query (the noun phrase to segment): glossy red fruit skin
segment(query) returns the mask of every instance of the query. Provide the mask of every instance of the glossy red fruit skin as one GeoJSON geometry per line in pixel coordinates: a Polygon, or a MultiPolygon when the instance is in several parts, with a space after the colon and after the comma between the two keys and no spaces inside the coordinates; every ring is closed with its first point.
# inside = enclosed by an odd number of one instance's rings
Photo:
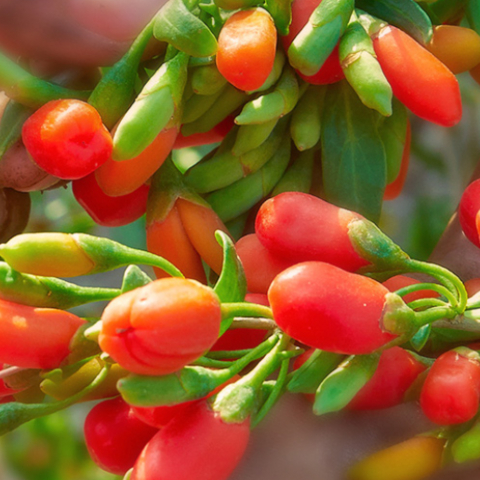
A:
{"type": "Polygon", "coordinates": [[[239,239],[236,245],[236,252],[242,263],[247,281],[247,290],[250,292],[266,294],[270,285],[273,280],[280,272],[293,265],[294,262],[285,259],[272,253],[261,243],[256,234],[249,234],[239,239]]]}
{"type": "Polygon", "coordinates": [[[338,207],[312,195],[299,192],[285,192],[274,197],[263,203],[256,217],[255,230],[259,240],[269,251],[276,256],[293,262],[316,261],[327,262],[349,271],[353,272],[369,264],[354,249],[348,235],[349,224],[355,220],[364,219],[361,215],[338,207]]]}
{"type": "Polygon", "coordinates": [[[167,426],[158,432],[146,446],[137,461],[131,476],[131,480],[227,480],[234,469],[241,459],[247,446],[250,433],[249,420],[239,423],[225,423],[218,414],[212,411],[206,402],[197,402],[184,415],[175,417],[167,426]]]}
{"type": "Polygon", "coordinates": [[[427,50],[406,33],[399,29],[390,25],[381,29],[373,39],[374,49],[384,74],[392,88],[394,95],[408,108],[416,115],[431,122],[447,127],[457,124],[462,116],[462,105],[460,91],[457,79],[450,70],[427,50]]]}
{"type": "Polygon", "coordinates": [[[438,357],[428,373],[420,395],[420,405],[425,415],[433,422],[440,425],[452,425],[467,422],[475,416],[479,408],[480,390],[480,363],[476,360],[465,357],[453,349],[438,357]]]}
{"type": "Polygon", "coordinates": [[[216,64],[221,74],[233,85],[237,88],[244,91],[255,91],[264,84],[273,68],[277,42],[277,34],[273,19],[268,12],[261,8],[252,8],[244,10],[240,10],[232,14],[223,25],[218,38],[218,48],[216,58],[216,64]]]}
{"type": "MultiPolygon", "coordinates": [[[[282,42],[285,51],[288,52],[288,49],[295,38],[307,23],[309,18],[313,12],[321,2],[323,0],[294,0],[292,3],[292,21],[289,27],[289,34],[280,38],[282,42]]],[[[338,44],[318,72],[311,76],[307,76],[298,71],[296,72],[302,79],[311,84],[318,85],[322,85],[334,83],[343,79],[344,75],[339,59],[338,44]]]]}
{"type": "Polygon", "coordinates": [[[147,425],[135,416],[128,405],[119,397],[98,403],[87,415],[84,426],[84,432],[86,445],[91,457],[100,468],[116,475],[123,475],[132,467],[148,441],[157,433],[158,429],[147,425]]]}
{"type": "Polygon", "coordinates": [[[81,178],[89,174],[105,163],[109,159],[112,149],[112,138],[109,132],[103,124],[100,116],[96,110],[88,104],[78,100],[69,99],[50,101],[29,117],[23,126],[22,135],[24,144],[32,158],[38,166],[50,174],[63,179],[72,180],[81,178]]]}
{"type": "Polygon", "coordinates": [[[425,370],[426,366],[421,363],[417,360],[407,351],[399,347],[394,347],[384,351],[381,355],[377,369],[372,377],[348,405],[348,409],[355,410],[368,410],[388,408],[402,403],[405,394],[419,374],[425,370]]]}
{"type": "Polygon", "coordinates": [[[468,185],[462,195],[459,206],[458,213],[460,223],[465,236],[475,245],[480,248],[480,242],[478,226],[479,221],[480,201],[480,178],[468,185]]]}
{"type": "Polygon", "coordinates": [[[201,356],[214,344],[218,337],[221,319],[221,307],[218,297],[212,289],[193,280],[177,278],[163,278],[121,295],[110,302],[105,309],[102,316],[102,330],[99,336],[99,344],[102,350],[108,354],[125,369],[141,375],[164,375],[175,372],[201,356]]]}
{"type": "Polygon", "coordinates": [[[395,336],[382,330],[380,324],[386,296],[389,292],[386,287],[372,279],[345,271],[332,265],[321,262],[306,262],[295,265],[284,271],[275,278],[269,290],[268,295],[274,318],[279,328],[295,339],[311,347],[342,354],[367,354],[372,352],[395,338],[395,336]]]}
{"type": "Polygon", "coordinates": [[[153,407],[140,407],[132,406],[131,409],[133,413],[138,419],[147,424],[158,429],[165,427],[173,418],[179,415],[183,415],[192,405],[193,402],[186,402],[177,405],[153,407]]]}
{"type": "Polygon", "coordinates": [[[146,185],[143,185],[131,193],[122,196],[112,197],[105,194],[98,184],[94,172],[85,177],[72,181],[72,191],[77,201],[98,225],[109,227],[114,227],[123,226],[131,223],[138,219],[145,213],[148,194],[150,187],[146,185]]]}

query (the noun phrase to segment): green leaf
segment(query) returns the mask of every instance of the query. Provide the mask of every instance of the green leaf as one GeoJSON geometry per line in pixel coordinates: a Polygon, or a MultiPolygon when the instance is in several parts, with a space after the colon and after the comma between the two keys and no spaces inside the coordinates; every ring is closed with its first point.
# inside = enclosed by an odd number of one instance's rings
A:
{"type": "Polygon", "coordinates": [[[402,29],[422,44],[426,44],[431,40],[433,33],[432,23],[429,17],[421,7],[413,0],[356,0],[355,4],[357,8],[364,10],[370,14],[384,20],[388,23],[402,29]]]}
{"type": "MultiPolygon", "coordinates": [[[[222,247],[224,253],[222,270],[219,278],[214,288],[214,290],[222,302],[243,302],[247,291],[245,274],[241,262],[236,253],[235,247],[232,241],[228,235],[221,231],[217,231],[215,234],[217,241],[222,247]]],[[[230,318],[223,321],[220,330],[220,336],[227,330],[234,318],[230,318]]]]}
{"type": "Polygon", "coordinates": [[[195,15],[190,11],[182,0],[169,0],[158,13],[155,20],[154,29],[154,36],[161,41],[166,41],[178,49],[194,57],[208,57],[216,54],[217,48],[217,41],[214,35],[206,25],[195,15]]]}
{"type": "Polygon", "coordinates": [[[410,343],[416,351],[421,351],[426,344],[430,336],[432,329],[431,325],[428,324],[419,329],[417,333],[410,339],[410,343]]]}
{"type": "Polygon", "coordinates": [[[352,356],[347,359],[322,382],[317,391],[313,410],[316,415],[321,415],[326,413],[338,411],[346,407],[359,391],[368,381],[373,375],[377,367],[380,357],[379,353],[370,355],[362,355],[352,356]]]}
{"type": "Polygon", "coordinates": [[[125,271],[123,278],[121,290],[123,294],[124,293],[135,289],[142,286],[146,285],[152,281],[152,279],[136,265],[129,265],[125,271]]]}
{"type": "Polygon", "coordinates": [[[344,355],[319,350],[315,350],[313,354],[308,359],[299,369],[295,370],[287,386],[287,390],[293,393],[315,393],[320,384],[338,365],[344,357],[344,355]]]}
{"type": "Polygon", "coordinates": [[[387,118],[383,118],[379,127],[379,132],[383,142],[386,154],[387,180],[387,184],[392,182],[397,178],[400,171],[407,134],[408,122],[408,111],[404,105],[394,98],[393,103],[393,112],[391,116],[387,118]]]}
{"type": "Polygon", "coordinates": [[[329,87],[325,100],[322,137],[322,162],[324,187],[326,198],[330,202],[342,207],[358,212],[373,221],[378,221],[381,211],[384,190],[386,182],[386,161],[385,150],[377,129],[379,114],[363,105],[347,82],[343,81],[329,87]]]}

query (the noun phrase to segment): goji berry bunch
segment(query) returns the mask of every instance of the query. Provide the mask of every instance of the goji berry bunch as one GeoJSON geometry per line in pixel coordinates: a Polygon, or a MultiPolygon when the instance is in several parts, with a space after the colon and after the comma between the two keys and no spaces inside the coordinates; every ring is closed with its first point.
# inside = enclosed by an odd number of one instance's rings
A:
{"type": "Polygon", "coordinates": [[[285,192],[265,202],[257,214],[254,233],[239,241],[238,255],[230,238],[220,230],[215,233],[223,259],[214,287],[183,277],[179,270],[162,257],[97,237],[76,234],[46,233],[18,235],[0,247],[3,259],[0,288],[1,374],[0,432],[5,433],[34,418],[55,412],[80,401],[103,400],[90,411],[85,424],[85,441],[94,462],[109,472],[145,480],[183,478],[227,479],[244,454],[251,429],[259,423],[285,391],[305,394],[313,403],[313,413],[322,415],[342,410],[382,409],[416,399],[428,418],[441,428],[368,458],[350,469],[350,478],[367,479],[380,474],[385,463],[402,458],[407,472],[411,470],[410,450],[414,447],[421,450],[423,459],[414,462],[417,478],[439,469],[441,456],[460,462],[477,457],[470,444],[478,437],[475,421],[480,401],[480,358],[476,345],[463,339],[478,338],[478,300],[468,299],[464,284],[452,273],[436,265],[413,260],[368,220],[361,215],[300,192],[285,192]],[[158,267],[168,278],[153,280],[134,265],[127,268],[121,289],[81,287],[56,278],[89,274],[113,269],[128,264],[144,264],[158,267]],[[110,298],[100,320],[83,319],[66,311],[70,307],[110,298]],[[220,461],[211,463],[208,453],[214,444],[222,452],[220,461]],[[404,275],[422,272],[433,279],[425,284],[404,275]],[[262,248],[248,249],[251,240],[262,248]],[[247,296],[247,286],[259,287],[247,296]]]}
{"type": "MultiPolygon", "coordinates": [[[[85,441],[93,460],[103,469],[133,480],[226,480],[243,456],[251,432],[285,391],[308,395],[316,415],[349,410],[388,408],[410,400],[418,401],[427,418],[440,427],[363,460],[347,472],[352,480],[386,479],[393,468],[405,480],[424,478],[449,461],[461,462],[480,458],[478,412],[480,393],[479,302],[456,275],[441,266],[413,260],[376,227],[384,199],[394,199],[401,192],[409,164],[411,133],[409,113],[447,128],[458,123],[463,113],[456,73],[468,72],[480,79],[480,3],[476,1],[352,0],[168,0],[150,20],[118,62],[81,81],[68,77],[38,78],[6,55],[0,54],[0,86],[5,92],[0,123],[0,180],[3,211],[0,222],[0,330],[0,433],[5,433],[33,418],[53,413],[81,401],[100,400],[85,422],[85,441]],[[146,251],[133,249],[107,239],[81,234],[51,233],[20,234],[26,226],[30,204],[28,193],[70,183],[76,199],[99,225],[123,226],[146,214],[146,251]],[[121,288],[81,287],[60,279],[88,275],[128,265],[121,288]],[[101,300],[110,301],[99,319],[82,319],[67,309],[101,300]],[[172,151],[213,145],[192,164],[183,165],[172,151]],[[154,267],[155,281],[138,268],[138,264],[154,267]],[[470,28],[457,25],[464,15],[470,28]],[[430,277],[425,283],[410,274],[430,277]]],[[[460,205],[460,220],[467,237],[479,247],[477,182],[468,187],[460,205]]]]}

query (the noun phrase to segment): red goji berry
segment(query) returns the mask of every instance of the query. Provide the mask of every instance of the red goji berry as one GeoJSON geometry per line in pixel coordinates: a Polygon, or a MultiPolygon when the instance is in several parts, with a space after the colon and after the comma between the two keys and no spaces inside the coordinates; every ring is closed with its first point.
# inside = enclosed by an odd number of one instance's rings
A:
{"type": "Polygon", "coordinates": [[[155,435],[146,446],[137,461],[131,476],[131,480],[226,480],[241,459],[246,448],[250,433],[249,420],[239,423],[228,423],[222,420],[219,414],[212,411],[207,402],[197,402],[182,415],[177,416],[155,435]],[[216,458],[211,458],[214,451],[216,458]]]}
{"type": "Polygon", "coordinates": [[[285,192],[270,199],[263,203],[256,217],[255,229],[259,240],[267,249],[277,256],[293,262],[312,261],[322,261],[330,263],[349,271],[355,271],[368,264],[354,249],[348,235],[348,229],[350,222],[364,218],[359,214],[340,208],[314,196],[299,192],[285,192]]]}
{"type": "Polygon", "coordinates": [[[105,471],[118,475],[123,475],[134,466],[135,462],[148,441],[157,433],[158,429],[147,425],[134,415],[129,405],[122,398],[118,397],[113,399],[103,401],[92,408],[85,420],[84,428],[85,442],[89,453],[94,462],[105,471]]]}
{"type": "Polygon", "coordinates": [[[100,115],[93,107],[86,103],[78,100],[69,99],[67,100],[57,100],[49,102],[34,113],[24,124],[22,134],[25,147],[37,165],[50,174],[60,178],[69,180],[81,178],[94,171],[108,160],[112,151],[112,137],[102,122],[100,115]]]}
{"type": "Polygon", "coordinates": [[[473,418],[478,412],[480,396],[480,362],[475,358],[470,358],[457,351],[453,350],[443,354],[436,359],[427,376],[420,395],[420,404],[425,415],[432,421],[441,425],[449,425],[463,423],[473,418]]]}
{"type": "Polygon", "coordinates": [[[367,277],[347,272],[330,264],[319,262],[305,262],[286,269],[274,279],[268,293],[274,319],[280,328],[295,339],[309,346],[336,353],[353,354],[367,354],[391,341],[395,336],[382,330],[380,323],[385,303],[385,297],[389,292],[385,286],[367,277]]]}
{"type": "Polygon", "coordinates": [[[358,410],[379,409],[392,407],[401,403],[406,392],[420,373],[426,369],[426,366],[414,358],[411,353],[399,347],[394,347],[384,351],[381,355],[378,366],[373,376],[348,405],[348,409],[358,410]]]}
{"type": "Polygon", "coordinates": [[[132,372],[145,375],[162,375],[175,372],[190,362],[198,358],[214,344],[218,336],[221,318],[221,310],[218,298],[212,289],[192,280],[176,278],[164,278],[150,283],[145,286],[123,294],[110,302],[102,314],[102,330],[99,337],[99,346],[124,368],[132,372]]]}
{"type": "Polygon", "coordinates": [[[290,266],[294,263],[276,255],[263,246],[256,234],[249,234],[239,239],[236,245],[236,250],[243,266],[247,282],[247,290],[250,292],[266,294],[271,283],[276,275],[290,266]]]}
{"type": "Polygon", "coordinates": [[[380,30],[373,39],[374,47],[378,60],[395,96],[408,108],[415,114],[421,118],[447,127],[452,126],[459,122],[462,116],[462,105],[459,86],[457,80],[451,71],[425,48],[403,31],[393,26],[386,26],[380,30]]]}
{"type": "Polygon", "coordinates": [[[141,185],[138,189],[126,195],[114,197],[105,194],[98,184],[94,172],[85,177],[72,181],[72,190],[75,197],[78,202],[92,218],[96,223],[103,226],[112,227],[122,226],[131,223],[139,218],[145,213],[148,194],[149,190],[149,186],[145,185],[141,185]]]}
{"type": "Polygon", "coordinates": [[[32,368],[50,369],[58,367],[70,352],[69,345],[72,338],[80,326],[84,325],[86,322],[72,313],[51,308],[37,308],[18,304],[0,299],[0,362],[21,367],[32,368]]]}
{"type": "Polygon", "coordinates": [[[239,11],[233,14],[225,23],[219,35],[216,62],[218,69],[227,80],[238,89],[246,91],[252,91],[261,87],[269,76],[274,64],[277,39],[277,32],[272,18],[268,12],[261,8],[256,8],[239,11]]]}

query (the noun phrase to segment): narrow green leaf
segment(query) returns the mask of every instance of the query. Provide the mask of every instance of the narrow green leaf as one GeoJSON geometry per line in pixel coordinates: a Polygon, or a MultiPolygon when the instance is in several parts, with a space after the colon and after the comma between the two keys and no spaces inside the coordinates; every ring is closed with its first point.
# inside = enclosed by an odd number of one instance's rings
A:
{"type": "Polygon", "coordinates": [[[316,415],[320,415],[341,410],[349,403],[373,375],[378,365],[380,355],[376,354],[364,355],[351,356],[329,375],[325,379],[320,385],[317,391],[313,410],[316,415]]]}
{"type": "Polygon", "coordinates": [[[386,165],[385,150],[377,128],[379,114],[363,105],[353,90],[346,81],[330,86],[326,95],[321,144],[322,148],[322,162],[324,189],[328,201],[337,205],[353,210],[362,214],[373,221],[378,221],[381,210],[384,190],[386,182],[386,165]]]}
{"type": "MultiPolygon", "coordinates": [[[[228,235],[221,231],[217,231],[215,234],[217,241],[223,248],[224,256],[222,270],[219,278],[214,288],[214,290],[222,302],[242,302],[247,292],[246,284],[246,280],[242,264],[236,253],[235,247],[232,241],[228,235]]],[[[234,318],[223,320],[220,331],[220,335],[226,331],[234,318]]]]}
{"type": "Polygon", "coordinates": [[[146,285],[152,281],[152,279],[136,265],[129,265],[125,271],[124,275],[121,289],[122,293],[130,291],[142,286],[146,285]]]}
{"type": "Polygon", "coordinates": [[[338,365],[344,357],[344,355],[319,350],[315,350],[313,354],[308,359],[299,369],[294,372],[287,386],[287,390],[293,393],[315,393],[321,383],[338,365]]]}
{"type": "Polygon", "coordinates": [[[416,351],[421,351],[426,344],[430,336],[432,329],[431,325],[429,324],[419,329],[417,333],[410,339],[410,343],[416,351]]]}

